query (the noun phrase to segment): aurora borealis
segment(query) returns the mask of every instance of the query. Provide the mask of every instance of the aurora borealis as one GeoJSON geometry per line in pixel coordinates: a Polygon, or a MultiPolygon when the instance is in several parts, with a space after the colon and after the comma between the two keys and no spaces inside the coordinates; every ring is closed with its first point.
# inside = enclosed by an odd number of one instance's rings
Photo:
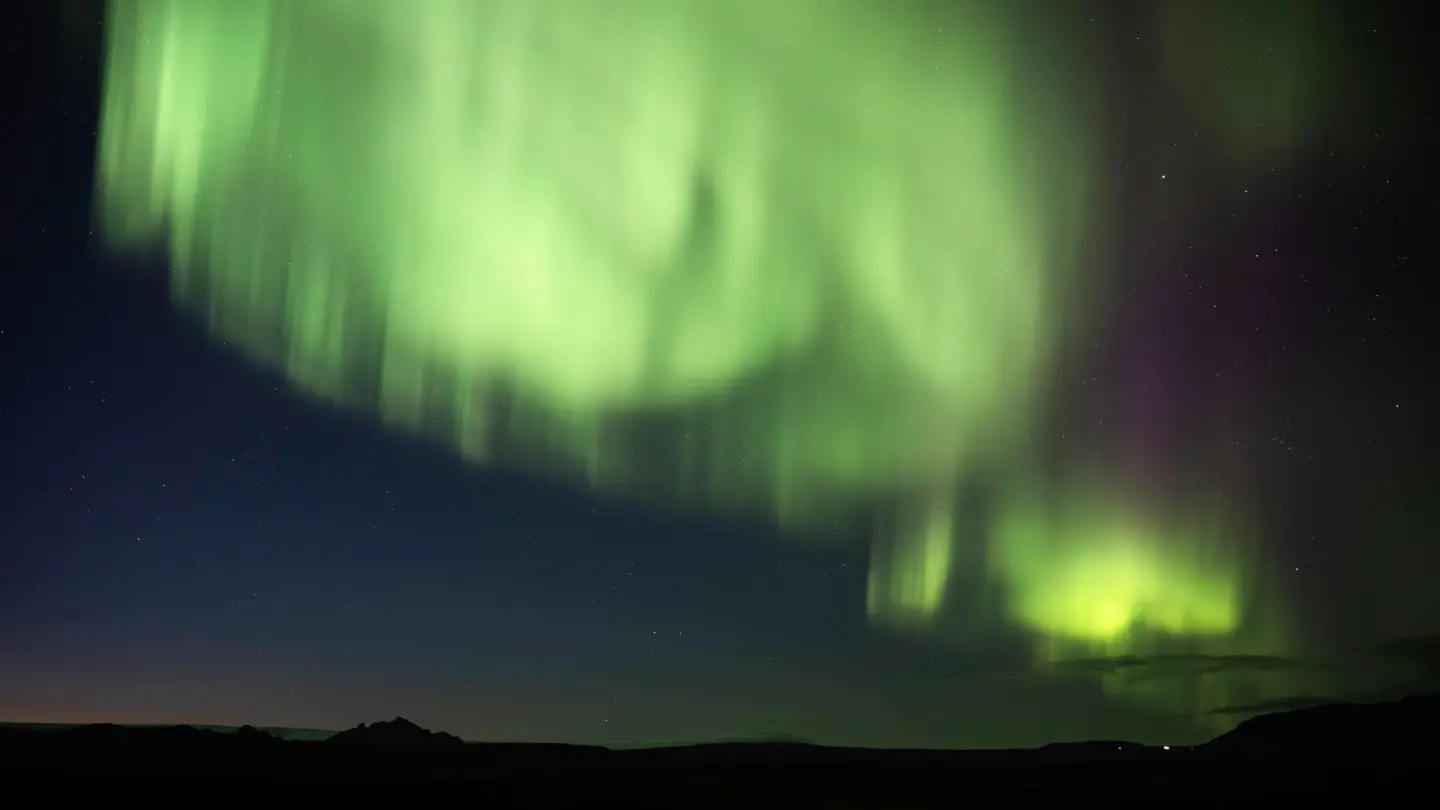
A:
{"type": "MultiPolygon", "coordinates": [[[[425,2],[397,18],[388,2],[350,5],[118,4],[112,12],[110,66],[100,170],[106,216],[127,237],[168,233],[176,298],[223,336],[283,369],[303,391],[375,409],[388,422],[430,433],[477,460],[501,446],[518,460],[580,473],[606,488],[673,480],[706,506],[760,505],[786,522],[812,523],[854,499],[888,499],[924,488],[941,502],[977,464],[1021,448],[1035,380],[1053,349],[1057,298],[1077,257],[1084,169],[1056,132],[1064,113],[1018,106],[1038,79],[997,70],[996,13],[966,12],[942,41],[913,18],[866,3],[794,5],[634,2],[600,5],[425,2]],[[649,469],[635,462],[638,413],[674,422],[649,469]],[[366,33],[369,82],[333,61],[353,26],[366,33]],[[775,53],[759,43],[803,29],[806,47],[775,53]],[[819,75],[832,91],[815,93],[804,78],[819,75]]],[[[891,562],[930,584],[925,610],[939,610],[945,573],[934,551],[891,562]]],[[[874,599],[881,615],[895,596],[874,599]]]]}
{"type": "Polygon", "coordinates": [[[219,333],[286,371],[302,390],[375,409],[388,422],[429,433],[475,459],[498,453],[582,472],[600,486],[669,481],[702,501],[751,503],[802,521],[849,498],[944,482],[1023,439],[1001,424],[1029,406],[1032,376],[1050,353],[1056,316],[1051,305],[1076,258],[1081,174],[1063,141],[1037,134],[1056,129],[1047,110],[1014,108],[1033,80],[988,69],[997,22],[966,14],[951,44],[869,3],[842,3],[815,29],[816,6],[647,2],[588,4],[422,3],[397,18],[390,3],[272,5],[150,3],[114,5],[100,186],[106,219],[124,236],[165,241],[175,259],[174,294],[219,333]],[[364,30],[366,81],[334,62],[334,38],[351,36],[364,30]],[[755,43],[802,28],[813,42],[803,49],[771,54],[755,43]],[[640,414],[675,423],[663,442],[634,436],[640,414]],[[938,72],[969,77],[959,94],[930,78],[938,72]],[[649,467],[632,462],[638,442],[659,446],[649,467]],[[807,77],[834,74],[832,93],[812,93],[807,77]]]}
{"type": "MultiPolygon", "coordinates": [[[[1020,4],[875,1],[537,0],[115,0],[107,5],[94,180],[96,228],[116,257],[157,251],[176,310],[256,373],[281,373],[296,397],[389,440],[422,437],[429,451],[483,471],[519,472],[603,507],[760,527],[797,553],[860,553],[866,572],[816,606],[914,654],[959,655],[989,645],[1022,649],[1029,678],[1093,691],[1127,711],[1167,714],[1209,732],[1235,721],[1228,708],[1351,689],[1345,673],[1263,665],[1310,655],[1323,634],[1308,617],[1306,589],[1275,573],[1276,508],[1254,459],[1232,436],[1269,423],[1270,390],[1258,357],[1287,328],[1283,284],[1259,262],[1281,260],[1246,248],[1254,269],[1198,271],[1196,243],[1224,208],[1259,198],[1278,172],[1299,172],[1322,154],[1338,161],[1367,144],[1350,99],[1369,80],[1339,12],[1311,3],[1160,3],[1135,20],[1076,6],[1047,15],[1020,4]],[[1185,298],[1234,289],[1225,319],[1197,324],[1185,298]],[[1149,77],[1118,79],[1106,56],[1122,40],[1149,77]],[[1186,661],[1260,661],[1219,672],[1186,661]],[[1186,149],[1211,169],[1166,157],[1186,149]]],[[[706,538],[679,544],[749,544],[750,538],[706,538]]]]}
{"type": "MultiPolygon", "coordinates": [[[[1136,526],[1092,480],[1056,509],[1024,482],[1009,482],[989,536],[960,538],[949,524],[955,488],[979,469],[1026,454],[1037,390],[1061,338],[1057,298],[1079,294],[1069,277],[1084,267],[1082,234],[1108,225],[1085,197],[1092,142],[1076,97],[1043,92],[1062,66],[1031,57],[1011,68],[1003,7],[978,5],[933,18],[921,5],[626,2],[608,4],[485,2],[302,4],[153,1],[113,3],[99,172],[103,211],[123,237],[168,242],[175,296],[220,335],[284,371],[301,391],[373,409],[387,422],[436,436],[466,456],[580,473],[601,488],[642,487],[642,499],[662,495],[655,482],[674,481],[703,507],[761,506],[787,524],[814,524],[856,500],[893,501],[926,492],[916,536],[887,538],[891,558],[874,562],[868,604],[875,621],[923,622],[944,610],[954,544],[985,542],[991,580],[1007,594],[1008,619],[1050,641],[1130,655],[1142,636],[1214,645],[1238,632],[1247,606],[1244,525],[1205,503],[1196,528],[1163,514],[1136,526]],[[642,414],[672,423],[659,439],[628,424],[642,414]],[[662,445],[647,468],[635,445],[662,445]]],[[[1280,80],[1261,105],[1313,105],[1305,75],[1280,80]]],[[[1244,128],[1250,107],[1221,109],[1244,128]]]]}

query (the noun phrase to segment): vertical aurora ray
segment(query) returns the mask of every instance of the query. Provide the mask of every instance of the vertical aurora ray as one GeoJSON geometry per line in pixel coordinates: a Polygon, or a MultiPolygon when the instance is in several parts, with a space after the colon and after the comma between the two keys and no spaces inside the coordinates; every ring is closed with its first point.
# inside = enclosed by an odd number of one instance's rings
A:
{"type": "MultiPolygon", "coordinates": [[[[1074,305],[1085,234],[1105,229],[1085,182],[1095,148],[1076,94],[1064,92],[1056,70],[1013,42],[1006,3],[940,12],[931,3],[852,0],[613,0],[604,4],[553,0],[112,0],[99,153],[99,213],[116,244],[166,244],[175,302],[258,362],[283,371],[298,389],[440,441],[467,458],[576,477],[599,489],[768,513],[787,526],[823,526],[864,504],[918,502],[878,544],[867,601],[875,621],[921,629],[943,611],[957,549],[951,493],[968,475],[1032,451],[1037,392],[1063,333],[1061,299],[1074,305]]],[[[1213,539],[1204,527],[1136,524],[1107,491],[1083,492],[1051,521],[1032,500],[1043,492],[1020,480],[1008,486],[988,548],[991,576],[1007,591],[1013,623],[1057,645],[1124,652],[1139,629],[1182,637],[1222,640],[1239,626],[1245,600],[1242,559],[1200,552],[1213,539]]]]}

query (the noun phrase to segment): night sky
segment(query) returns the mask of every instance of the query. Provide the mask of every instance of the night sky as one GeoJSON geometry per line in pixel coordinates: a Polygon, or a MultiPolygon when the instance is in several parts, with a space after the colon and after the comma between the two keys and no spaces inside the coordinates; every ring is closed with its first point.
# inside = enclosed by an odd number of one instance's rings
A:
{"type": "MultiPolygon", "coordinates": [[[[1154,44],[1164,4],[1015,5],[1016,60],[1036,41],[1066,41],[1087,76],[1086,133],[1063,138],[1089,159],[1090,250],[1077,265],[1087,294],[1057,297],[1058,347],[1039,370],[1039,404],[1027,418],[1031,468],[1064,476],[1100,466],[1150,505],[1202,490],[1245,518],[1247,569],[1267,605],[1286,615],[1285,649],[1201,647],[1155,656],[1119,648],[1036,666],[1037,633],[1002,615],[975,560],[956,557],[944,619],[919,629],[867,616],[867,579],[873,564],[865,511],[793,530],[764,505],[727,508],[629,484],[620,496],[588,487],[520,452],[489,464],[471,463],[448,442],[385,424],[364,408],[336,408],[171,300],[172,258],[163,240],[140,251],[110,250],[97,224],[97,133],[101,130],[102,18],[99,3],[30,4],[23,69],[6,102],[8,179],[0,317],[0,720],[32,722],[199,723],[333,729],[396,716],[471,739],[540,740],[621,745],[779,736],[866,746],[1008,747],[1078,739],[1195,742],[1257,710],[1327,698],[1372,699],[1440,688],[1440,605],[1433,368],[1426,346],[1435,308],[1420,280],[1436,259],[1429,230],[1437,218],[1427,154],[1435,129],[1423,76],[1426,20],[1400,4],[1213,3],[1215,40],[1196,33],[1167,61],[1154,44]],[[1228,668],[1304,671],[1287,693],[1268,688],[1247,705],[1133,700],[1101,682],[1123,671],[1195,691],[1228,668]],[[1265,86],[1267,70],[1313,71],[1299,114],[1279,122],[1276,95],[1259,114],[1245,108],[1245,87],[1265,86]],[[1282,15],[1310,8],[1308,30],[1282,15]]],[[[644,446],[665,445],[676,434],[628,425],[644,446]]],[[[874,511],[908,498],[877,495],[874,511]]]]}

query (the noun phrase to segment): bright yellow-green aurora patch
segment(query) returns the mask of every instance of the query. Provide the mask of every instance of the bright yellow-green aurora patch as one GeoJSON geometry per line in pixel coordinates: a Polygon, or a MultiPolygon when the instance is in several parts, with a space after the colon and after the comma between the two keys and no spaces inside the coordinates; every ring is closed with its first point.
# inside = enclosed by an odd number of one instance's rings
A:
{"type": "Polygon", "coordinates": [[[994,531],[989,564],[996,576],[1009,584],[1013,618],[1051,637],[1111,646],[1139,632],[1185,635],[1224,635],[1238,627],[1243,609],[1238,561],[1230,546],[1236,536],[1234,527],[1185,524],[1176,520],[1159,521],[1128,508],[1117,492],[1066,493],[1060,500],[1043,498],[1043,491],[1019,490],[1002,507],[994,531]]]}

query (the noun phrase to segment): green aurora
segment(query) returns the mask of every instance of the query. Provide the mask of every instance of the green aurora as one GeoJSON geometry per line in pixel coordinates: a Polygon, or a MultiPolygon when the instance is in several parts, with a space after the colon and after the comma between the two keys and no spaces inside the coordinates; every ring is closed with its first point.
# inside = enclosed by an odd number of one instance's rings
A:
{"type": "MultiPolygon", "coordinates": [[[[922,2],[613,0],[604,4],[555,0],[117,0],[111,3],[99,165],[99,214],[117,246],[166,245],[175,302],[257,362],[284,372],[297,389],[440,441],[473,462],[522,466],[620,495],[767,514],[798,533],[826,531],[854,511],[883,506],[867,602],[874,622],[938,640],[962,543],[985,543],[985,576],[1003,596],[1009,625],[1036,638],[1036,663],[1163,652],[1284,654],[1289,636],[1273,618],[1257,634],[1250,567],[1245,517],[1200,499],[1184,510],[1132,503],[1122,482],[1089,473],[1054,487],[1022,474],[1006,475],[986,537],[960,536],[954,492],[977,474],[1040,465],[1034,445],[1046,382],[1084,294],[1092,236],[1110,227],[1092,182],[1100,133],[1085,109],[1086,86],[1018,41],[1009,6],[971,3],[963,13],[922,2]]],[[[1106,675],[1105,688],[1197,714],[1236,698],[1229,687],[1165,691],[1106,675]]]]}

